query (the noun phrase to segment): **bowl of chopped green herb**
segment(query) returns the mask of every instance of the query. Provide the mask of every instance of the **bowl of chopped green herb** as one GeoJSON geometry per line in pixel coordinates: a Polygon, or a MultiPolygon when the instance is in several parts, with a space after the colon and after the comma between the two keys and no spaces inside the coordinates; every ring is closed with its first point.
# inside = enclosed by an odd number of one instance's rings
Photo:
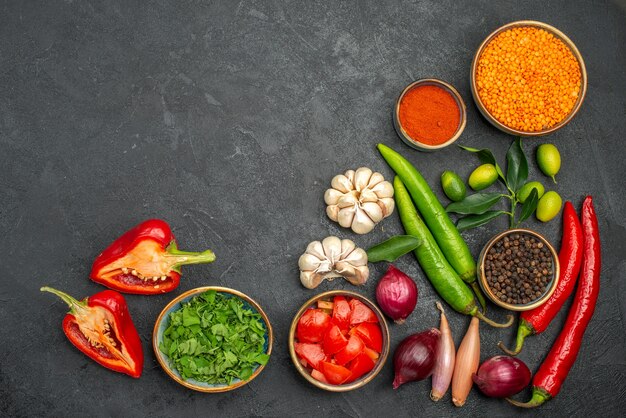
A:
{"type": "Polygon", "coordinates": [[[153,348],[158,361],[167,374],[178,383],[193,390],[210,393],[230,391],[249,383],[263,370],[269,359],[272,350],[273,334],[269,319],[257,302],[237,290],[223,287],[200,287],[183,293],[170,302],[160,313],[155,324],[153,334],[153,348]]]}

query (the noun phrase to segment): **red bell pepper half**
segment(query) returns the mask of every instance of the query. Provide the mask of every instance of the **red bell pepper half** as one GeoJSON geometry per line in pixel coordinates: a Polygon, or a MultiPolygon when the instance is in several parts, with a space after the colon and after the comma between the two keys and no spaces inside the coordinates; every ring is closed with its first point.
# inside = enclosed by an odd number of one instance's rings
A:
{"type": "Polygon", "coordinates": [[[92,280],[120,292],[139,294],[157,294],[164,293],[174,290],[180,284],[181,266],[191,264],[212,263],[215,259],[215,254],[210,250],[198,253],[178,250],[175,238],[169,226],[164,220],[152,219],[139,224],[125,233],[116,240],[99,255],[94,262],[90,276],[92,280]]]}
{"type": "Polygon", "coordinates": [[[130,316],[125,299],[120,293],[110,290],[106,290],[79,301],[65,293],[49,287],[42,287],[41,291],[51,292],[65,301],[70,307],[70,311],[66,315],[62,324],[63,330],[70,342],[87,356],[106,368],[123,373],[138,379],[142,373],[144,357],[140,338],[130,316]]]}

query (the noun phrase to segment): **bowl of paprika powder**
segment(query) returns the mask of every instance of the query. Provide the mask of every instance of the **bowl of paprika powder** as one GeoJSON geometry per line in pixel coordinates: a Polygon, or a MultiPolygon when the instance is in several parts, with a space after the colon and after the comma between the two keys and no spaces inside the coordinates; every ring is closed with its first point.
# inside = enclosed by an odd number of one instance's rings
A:
{"type": "Polygon", "coordinates": [[[436,79],[420,79],[408,85],[399,96],[394,107],[394,126],[401,139],[408,145],[421,151],[431,152],[445,147],[455,142],[460,136],[466,126],[466,106],[461,96],[455,88],[446,82],[436,79]]]}

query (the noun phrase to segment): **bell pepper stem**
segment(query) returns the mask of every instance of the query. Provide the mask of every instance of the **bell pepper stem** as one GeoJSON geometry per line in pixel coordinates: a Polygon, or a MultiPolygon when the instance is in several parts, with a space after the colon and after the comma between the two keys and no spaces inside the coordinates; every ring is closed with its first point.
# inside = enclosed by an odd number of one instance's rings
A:
{"type": "Polygon", "coordinates": [[[505,398],[508,402],[515,406],[525,408],[531,408],[538,407],[547,401],[552,397],[548,393],[541,389],[536,387],[533,387],[532,395],[531,399],[527,402],[523,403],[524,402],[519,402],[509,398],[505,398]]]}
{"type": "Polygon", "coordinates": [[[46,286],[40,288],[40,291],[53,293],[59,297],[69,305],[71,313],[75,313],[86,308],[86,301],[79,301],[71,296],[63,292],[53,288],[46,286]]]}
{"type": "Polygon", "coordinates": [[[516,345],[514,350],[510,350],[504,346],[503,342],[501,340],[498,344],[498,347],[502,350],[509,355],[514,356],[520,353],[523,346],[524,341],[527,336],[532,335],[534,331],[531,325],[526,321],[522,319],[519,324],[516,339],[516,345]]]}
{"type": "Polygon", "coordinates": [[[176,257],[180,260],[172,266],[172,270],[176,271],[180,273],[180,267],[184,265],[197,264],[210,263],[216,260],[215,254],[211,250],[207,250],[202,252],[192,252],[179,250],[175,242],[173,242],[166,248],[166,252],[171,256],[176,257]]]}

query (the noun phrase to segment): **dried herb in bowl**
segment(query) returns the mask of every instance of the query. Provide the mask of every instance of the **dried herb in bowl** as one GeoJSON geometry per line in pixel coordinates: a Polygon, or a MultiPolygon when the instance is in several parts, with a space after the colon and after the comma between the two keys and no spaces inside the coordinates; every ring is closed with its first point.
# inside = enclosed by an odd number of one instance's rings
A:
{"type": "Polygon", "coordinates": [[[246,307],[241,299],[223,294],[210,289],[182,304],[179,309],[169,314],[167,327],[159,344],[160,351],[168,356],[171,366],[178,371],[183,379],[190,379],[211,384],[231,384],[237,379],[244,381],[251,377],[257,366],[266,364],[270,357],[265,352],[267,330],[264,325],[262,316],[246,307]]]}

